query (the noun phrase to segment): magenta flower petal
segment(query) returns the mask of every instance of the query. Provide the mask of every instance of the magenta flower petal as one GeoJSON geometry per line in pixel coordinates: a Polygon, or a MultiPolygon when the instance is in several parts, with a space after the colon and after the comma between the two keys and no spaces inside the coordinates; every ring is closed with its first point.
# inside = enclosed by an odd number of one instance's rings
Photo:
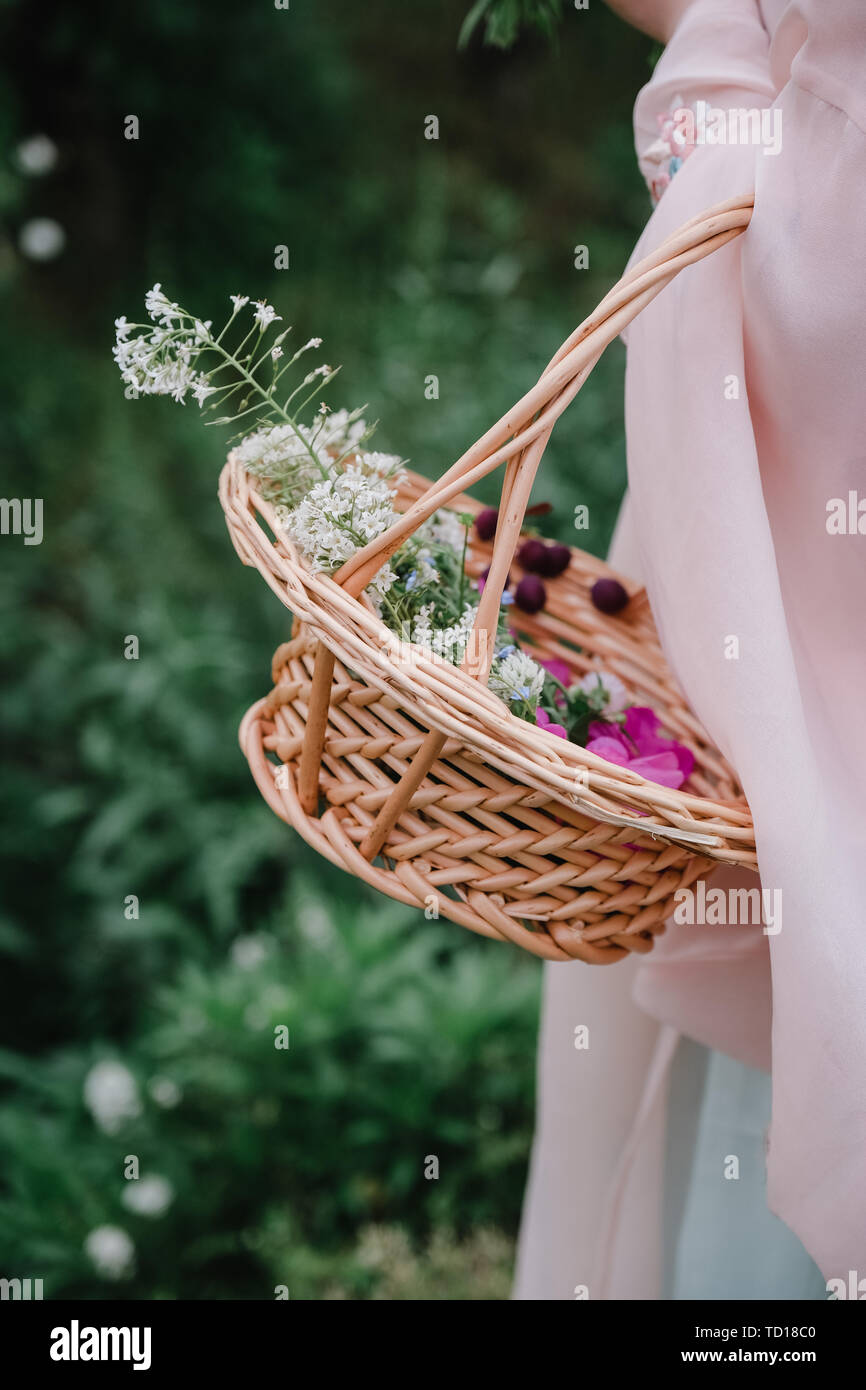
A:
{"type": "Polygon", "coordinates": [[[545,728],[550,732],[560,737],[567,739],[568,735],[565,727],[552,721],[545,710],[539,708],[536,712],[536,723],[538,727],[545,728]]]}
{"type": "Polygon", "coordinates": [[[543,660],[540,663],[554,678],[567,688],[572,684],[572,673],[566,663],[559,659],[555,658],[543,660]]]}
{"type": "Polygon", "coordinates": [[[622,766],[628,766],[631,761],[628,751],[622,742],[613,737],[599,736],[589,740],[586,745],[586,749],[609,762],[622,766]]]}
{"type": "Polygon", "coordinates": [[[624,737],[620,726],[602,721],[594,721],[589,724],[588,735],[589,739],[612,739],[619,743],[625,752],[630,756],[634,756],[634,748],[624,737]]]}
{"type": "Polygon", "coordinates": [[[615,727],[596,720],[590,725],[587,749],[615,764],[627,767],[649,780],[676,790],[686,781],[694,766],[694,756],[690,750],[674,740],[658,735],[659,719],[650,707],[631,706],[627,711],[624,726],[615,727]]]}
{"type": "Polygon", "coordinates": [[[680,769],[682,773],[682,780],[684,781],[690,776],[694,766],[694,755],[691,750],[680,744],[672,740],[670,744],[670,751],[676,758],[680,769]]]}
{"type": "Polygon", "coordinates": [[[639,746],[650,740],[657,739],[657,731],[659,724],[659,719],[653,710],[649,707],[632,706],[627,709],[624,728],[629,737],[639,746]]]}
{"type": "Polygon", "coordinates": [[[664,752],[636,758],[629,763],[629,768],[648,780],[673,789],[678,789],[685,780],[685,776],[678,763],[676,756],[671,752],[664,752]]]}
{"type": "Polygon", "coordinates": [[[690,775],[694,765],[694,755],[689,749],[674,740],[661,737],[657,732],[659,725],[658,717],[650,707],[631,706],[626,713],[625,730],[636,746],[640,755],[651,755],[657,753],[670,753],[675,757],[682,774],[683,782],[690,775]]]}

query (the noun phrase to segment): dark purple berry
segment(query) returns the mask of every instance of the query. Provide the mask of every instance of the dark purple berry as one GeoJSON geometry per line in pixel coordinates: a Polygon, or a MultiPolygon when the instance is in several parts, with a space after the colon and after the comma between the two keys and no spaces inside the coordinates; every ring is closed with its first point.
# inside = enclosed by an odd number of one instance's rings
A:
{"type": "Polygon", "coordinates": [[[546,600],[546,591],[543,582],[536,575],[526,574],[520,581],[515,589],[514,598],[516,606],[530,614],[536,613],[544,607],[546,600]]]}
{"type": "Polygon", "coordinates": [[[625,607],[629,600],[628,593],[619,581],[609,578],[603,578],[596,581],[591,588],[590,595],[593,603],[600,611],[609,614],[617,613],[625,607]]]}
{"type": "Polygon", "coordinates": [[[546,547],[540,539],[531,538],[524,541],[520,546],[517,553],[517,559],[520,565],[527,571],[540,573],[545,560],[546,547]]]}
{"type": "Polygon", "coordinates": [[[566,571],[571,559],[571,550],[566,544],[553,543],[546,547],[542,566],[538,572],[549,578],[554,578],[566,571]]]}
{"type": "Polygon", "coordinates": [[[475,529],[481,541],[489,541],[495,536],[498,520],[498,509],[490,507],[481,510],[477,515],[475,521],[475,529]]]}

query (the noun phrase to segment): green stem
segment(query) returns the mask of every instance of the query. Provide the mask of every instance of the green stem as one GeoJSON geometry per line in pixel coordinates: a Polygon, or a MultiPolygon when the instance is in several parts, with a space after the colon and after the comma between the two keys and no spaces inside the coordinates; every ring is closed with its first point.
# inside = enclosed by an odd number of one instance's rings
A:
{"type": "Polygon", "coordinates": [[[461,615],[464,607],[464,599],[466,572],[466,557],[468,545],[469,530],[469,526],[464,526],[464,539],[461,560],[461,565],[459,591],[459,606],[461,615]]]}

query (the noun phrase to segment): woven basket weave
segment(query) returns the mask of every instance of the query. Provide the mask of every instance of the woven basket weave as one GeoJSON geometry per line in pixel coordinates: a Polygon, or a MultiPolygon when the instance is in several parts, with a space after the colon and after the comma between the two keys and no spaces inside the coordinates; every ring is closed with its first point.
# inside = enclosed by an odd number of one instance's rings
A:
{"type": "Polygon", "coordinates": [[[235,548],[244,563],[254,565],[294,616],[292,636],[273,656],[273,691],[247,711],[239,736],[258,786],[272,808],[326,858],[400,901],[547,958],[605,963],[650,950],[680,890],[722,862],[757,867],[752,819],[734,774],[706,738],[665,664],[645,594],[620,577],[631,598],[621,613],[606,618],[592,605],[588,588],[611,569],[577,549],[565,574],[549,582],[546,608],[532,616],[510,609],[511,623],[535,657],[565,660],[577,678],[597,668],[619,675],[635,703],[654,707],[667,733],[693,749],[696,765],[684,790],[658,786],[512,714],[486,687],[500,604],[538,465],[555,421],[579,390],[607,344],[679,271],[742,234],[751,216],[751,199],[726,202],[685,226],[624,277],[562,347],[534,388],[436,483],[407,474],[398,494],[399,520],[331,577],[311,571],[279,527],[278,516],[232,454],[220,479],[220,497],[235,548]],[[479,506],[462,491],[502,464],[505,469],[497,532],[492,544],[472,543],[471,575],[490,565],[471,641],[461,669],[388,631],[362,592],[399,544],[442,505],[475,512],[479,506]]]}

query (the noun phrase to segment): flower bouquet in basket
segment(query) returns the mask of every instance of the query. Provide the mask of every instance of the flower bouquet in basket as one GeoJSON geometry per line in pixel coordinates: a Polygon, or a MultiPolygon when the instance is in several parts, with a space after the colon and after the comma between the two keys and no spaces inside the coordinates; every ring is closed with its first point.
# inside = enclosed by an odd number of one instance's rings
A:
{"type": "Polygon", "coordinates": [[[530,491],[552,424],[580,387],[605,344],[682,265],[740,232],[748,218],[736,202],[682,232],[649,262],[635,268],[564,345],[533,390],[435,484],[408,471],[399,456],[377,449],[360,411],[332,410],[321,398],[337,372],[327,365],[307,366],[319,338],[292,350],[289,330],[269,304],[231,295],[231,311],[219,332],[168,299],[157,284],[146,296],[144,324],[117,319],[114,356],[130,396],[166,394],[237,432],[219,489],[234,545],[293,613],[292,635],[273,657],[273,690],[247,713],[240,738],[257,783],[272,808],[331,861],[402,901],[548,958],[602,963],[650,948],[680,891],[719,861],[755,865],[751,817],[731,771],[710,745],[665,666],[645,596],[588,554],[544,541],[533,528],[546,506],[528,507],[530,491]],[[501,507],[481,508],[462,490],[504,463],[501,507]]]}

